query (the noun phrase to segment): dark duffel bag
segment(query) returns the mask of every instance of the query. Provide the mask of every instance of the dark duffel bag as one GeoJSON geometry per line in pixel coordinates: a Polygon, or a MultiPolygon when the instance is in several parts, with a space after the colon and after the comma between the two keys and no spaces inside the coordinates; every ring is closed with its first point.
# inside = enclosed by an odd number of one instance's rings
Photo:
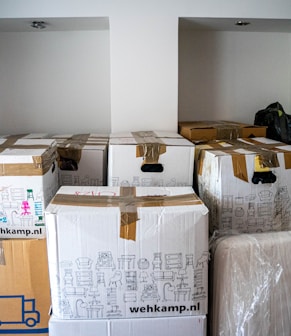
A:
{"type": "Polygon", "coordinates": [[[291,145],[291,115],[286,114],[282,106],[279,102],[276,102],[271,104],[264,109],[258,111],[255,115],[254,125],[263,126],[267,126],[266,135],[268,138],[280,141],[291,145]]]}

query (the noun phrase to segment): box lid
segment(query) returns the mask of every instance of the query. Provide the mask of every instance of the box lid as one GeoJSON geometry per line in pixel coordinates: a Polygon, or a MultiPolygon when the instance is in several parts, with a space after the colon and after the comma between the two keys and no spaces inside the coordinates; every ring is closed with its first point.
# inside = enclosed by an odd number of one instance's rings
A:
{"type": "Polygon", "coordinates": [[[152,144],[157,143],[159,144],[163,144],[167,146],[183,146],[194,147],[193,143],[186,139],[178,133],[167,131],[137,131],[139,132],[134,132],[114,133],[110,134],[109,145],[129,145],[152,144]]]}

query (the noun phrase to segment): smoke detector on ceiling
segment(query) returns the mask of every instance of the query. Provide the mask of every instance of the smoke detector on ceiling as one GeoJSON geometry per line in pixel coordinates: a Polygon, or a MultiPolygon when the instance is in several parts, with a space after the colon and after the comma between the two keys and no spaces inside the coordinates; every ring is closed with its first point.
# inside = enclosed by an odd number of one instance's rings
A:
{"type": "Polygon", "coordinates": [[[31,23],[31,27],[37,29],[44,29],[48,26],[47,25],[44,21],[34,21],[31,23]]]}

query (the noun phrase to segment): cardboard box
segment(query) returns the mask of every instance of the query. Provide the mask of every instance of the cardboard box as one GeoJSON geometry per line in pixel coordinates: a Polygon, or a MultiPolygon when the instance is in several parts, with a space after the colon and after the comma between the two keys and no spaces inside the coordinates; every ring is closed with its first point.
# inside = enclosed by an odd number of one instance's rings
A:
{"type": "Polygon", "coordinates": [[[0,238],[45,238],[44,209],[55,194],[59,186],[58,181],[58,176],[56,164],[56,141],[49,139],[0,139],[0,238]]]}
{"type": "Polygon", "coordinates": [[[178,129],[180,134],[186,138],[196,143],[205,142],[215,140],[230,139],[260,137],[266,137],[266,131],[267,127],[241,123],[232,121],[226,121],[218,120],[216,121],[187,121],[178,123],[178,129]]]}
{"type": "Polygon", "coordinates": [[[49,326],[50,336],[84,336],[82,335],[91,336],[149,336],[147,335],[156,336],[206,336],[206,315],[202,316],[188,316],[182,317],[160,318],[127,319],[95,320],[63,320],[53,317],[50,319],[49,326]]]}
{"type": "Polygon", "coordinates": [[[208,243],[208,210],[190,187],[159,188],[131,187],[61,187],[46,210],[49,263],[53,308],[53,313],[57,318],[68,319],[99,319],[203,315],[207,313],[208,243]]]}
{"type": "Polygon", "coordinates": [[[5,240],[0,240],[0,318],[0,334],[15,334],[20,335],[24,334],[43,335],[48,335],[48,326],[50,306],[51,304],[46,241],[45,239],[9,239],[5,240]]]}
{"type": "Polygon", "coordinates": [[[109,147],[108,172],[108,186],[192,186],[193,181],[194,153],[194,145],[189,141],[177,133],[165,132],[138,132],[114,134],[110,134],[109,147]]]}
{"type": "Polygon", "coordinates": [[[256,138],[252,139],[238,139],[236,143],[224,141],[222,146],[215,146],[211,149],[208,143],[208,149],[204,146],[199,155],[196,173],[198,182],[199,195],[208,208],[210,213],[209,225],[211,234],[215,230],[224,233],[235,233],[280,230],[291,228],[290,219],[290,199],[291,187],[289,182],[291,177],[291,146],[265,138],[256,138]]]}
{"type": "Polygon", "coordinates": [[[72,134],[70,135],[54,135],[53,138],[57,140],[58,146],[58,164],[60,185],[88,185],[101,186],[107,184],[107,165],[108,145],[109,137],[105,135],[91,134],[72,134]]]}
{"type": "Polygon", "coordinates": [[[270,335],[274,336],[291,335],[290,308],[291,292],[290,288],[291,274],[290,264],[291,244],[291,231],[274,232],[234,235],[220,238],[213,242],[211,250],[209,296],[209,313],[208,318],[210,335],[230,335],[261,336],[270,335]]]}

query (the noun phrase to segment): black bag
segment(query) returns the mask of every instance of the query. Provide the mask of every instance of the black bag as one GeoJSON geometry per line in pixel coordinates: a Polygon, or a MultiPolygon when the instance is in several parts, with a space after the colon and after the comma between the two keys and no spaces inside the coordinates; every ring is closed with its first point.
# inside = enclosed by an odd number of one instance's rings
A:
{"type": "Polygon", "coordinates": [[[254,125],[263,126],[267,126],[266,134],[267,138],[277,140],[291,145],[291,115],[286,114],[282,106],[279,102],[276,102],[271,104],[264,109],[257,112],[255,116],[254,125]]]}

